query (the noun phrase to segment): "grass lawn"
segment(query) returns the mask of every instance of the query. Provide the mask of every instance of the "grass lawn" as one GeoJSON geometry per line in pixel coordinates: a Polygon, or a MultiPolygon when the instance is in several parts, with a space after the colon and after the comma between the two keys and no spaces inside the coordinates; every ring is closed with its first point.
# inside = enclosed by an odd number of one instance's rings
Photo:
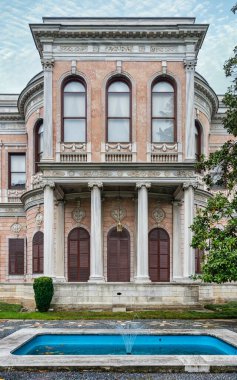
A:
{"type": "Polygon", "coordinates": [[[0,302],[0,319],[27,319],[50,320],[63,320],[102,319],[128,320],[133,319],[232,319],[237,318],[237,302],[230,302],[225,304],[211,305],[206,305],[203,310],[163,310],[139,311],[127,312],[97,311],[87,311],[83,310],[75,311],[55,311],[42,313],[38,312],[21,312],[21,305],[4,303],[5,302],[0,302]]]}

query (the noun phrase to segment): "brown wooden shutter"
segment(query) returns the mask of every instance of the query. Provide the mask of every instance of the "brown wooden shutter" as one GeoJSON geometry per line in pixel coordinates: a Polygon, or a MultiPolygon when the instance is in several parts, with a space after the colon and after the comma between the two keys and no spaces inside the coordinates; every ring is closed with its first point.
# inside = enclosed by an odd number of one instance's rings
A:
{"type": "Polygon", "coordinates": [[[9,239],[9,274],[12,275],[24,275],[24,239],[9,239]]]}
{"type": "Polygon", "coordinates": [[[33,273],[43,273],[43,269],[44,249],[44,234],[40,231],[39,231],[34,235],[32,244],[33,254],[33,273]]]}
{"type": "Polygon", "coordinates": [[[109,282],[130,282],[130,236],[128,231],[124,227],[121,232],[117,232],[116,228],[111,229],[108,234],[107,245],[107,273],[109,282]]]}
{"type": "Polygon", "coordinates": [[[204,252],[201,250],[197,248],[195,250],[195,273],[197,274],[201,274],[202,272],[202,264],[204,256],[204,252]]]}
{"type": "Polygon", "coordinates": [[[170,244],[169,237],[168,233],[164,230],[160,228],[156,228],[149,232],[149,273],[151,281],[156,282],[170,282],[170,244]]]}
{"type": "Polygon", "coordinates": [[[74,228],[70,233],[68,237],[68,282],[84,282],[88,281],[90,273],[90,238],[89,234],[85,229],[81,228],[74,228]]]}

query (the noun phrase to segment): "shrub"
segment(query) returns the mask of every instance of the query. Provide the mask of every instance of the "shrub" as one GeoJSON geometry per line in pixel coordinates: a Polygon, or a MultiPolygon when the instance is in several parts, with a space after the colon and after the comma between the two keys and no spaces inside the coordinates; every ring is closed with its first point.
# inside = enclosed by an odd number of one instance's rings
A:
{"type": "Polygon", "coordinates": [[[35,278],[33,285],[35,300],[37,309],[41,312],[44,312],[48,311],[54,293],[53,284],[52,278],[48,277],[40,277],[36,279],[35,278]]]}

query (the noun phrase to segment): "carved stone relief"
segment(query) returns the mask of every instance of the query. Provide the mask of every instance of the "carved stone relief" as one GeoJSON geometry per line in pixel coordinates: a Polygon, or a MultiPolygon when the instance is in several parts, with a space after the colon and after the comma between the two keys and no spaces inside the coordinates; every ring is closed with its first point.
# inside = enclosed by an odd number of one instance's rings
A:
{"type": "Polygon", "coordinates": [[[152,212],[152,217],[155,221],[158,224],[162,222],[165,218],[166,216],[165,212],[162,208],[159,207],[155,208],[152,212]]]}
{"type": "Polygon", "coordinates": [[[111,215],[112,217],[117,223],[122,221],[126,216],[126,209],[124,208],[116,208],[111,211],[111,215]]]}
{"type": "Polygon", "coordinates": [[[75,222],[79,224],[84,218],[85,218],[86,214],[85,210],[82,207],[81,209],[80,201],[78,201],[78,205],[77,206],[72,212],[72,217],[75,222]]]}

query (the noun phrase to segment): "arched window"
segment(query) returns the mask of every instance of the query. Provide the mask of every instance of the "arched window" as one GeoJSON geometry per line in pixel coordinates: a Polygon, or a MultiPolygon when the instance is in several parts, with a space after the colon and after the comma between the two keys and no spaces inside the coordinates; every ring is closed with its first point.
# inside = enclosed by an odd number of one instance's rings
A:
{"type": "Polygon", "coordinates": [[[63,123],[62,140],[65,142],[86,142],[86,88],[84,82],[78,79],[70,79],[65,82],[63,88],[63,116],[62,125],[63,123]]]}
{"type": "Polygon", "coordinates": [[[111,81],[107,88],[107,142],[131,142],[131,93],[130,84],[126,81],[122,79],[118,79],[111,81]]]}
{"type": "Polygon", "coordinates": [[[44,257],[44,234],[40,231],[34,234],[32,246],[33,245],[32,249],[33,261],[33,273],[37,274],[38,273],[43,273],[44,257]]]}
{"type": "Polygon", "coordinates": [[[176,124],[175,114],[176,110],[175,103],[175,90],[173,85],[170,81],[164,80],[159,80],[154,83],[152,87],[152,109],[151,113],[152,115],[152,143],[158,143],[162,142],[166,143],[171,142],[176,142],[176,124]]]}
{"type": "Polygon", "coordinates": [[[40,119],[37,123],[35,127],[35,172],[38,172],[39,170],[38,164],[41,160],[43,156],[43,131],[44,133],[43,119],[40,119]]]}
{"type": "Polygon", "coordinates": [[[195,124],[195,156],[197,161],[199,161],[201,157],[202,151],[202,132],[201,127],[198,121],[196,119],[195,124]]]}

